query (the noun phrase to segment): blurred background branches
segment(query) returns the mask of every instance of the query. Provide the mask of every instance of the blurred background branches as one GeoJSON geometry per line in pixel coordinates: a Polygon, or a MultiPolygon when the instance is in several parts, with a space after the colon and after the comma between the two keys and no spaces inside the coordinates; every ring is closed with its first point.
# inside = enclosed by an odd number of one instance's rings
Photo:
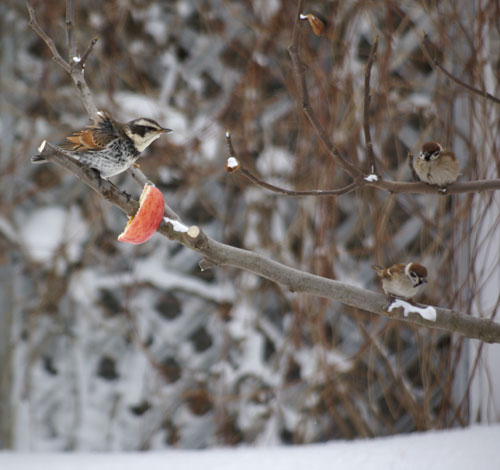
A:
{"type": "MultiPolygon", "coordinates": [[[[372,316],[320,298],[295,295],[266,280],[228,268],[199,272],[197,254],[157,238],[135,248],[115,241],[126,221],[123,215],[55,165],[31,166],[29,159],[42,139],[56,142],[89,119],[67,74],[54,65],[45,44],[30,30],[24,1],[8,0],[0,5],[1,38],[0,257],[0,446],[36,450],[191,448],[243,443],[302,443],[464,425],[479,420],[498,420],[498,383],[488,361],[494,350],[454,336],[372,316]]],[[[431,280],[422,301],[496,319],[500,303],[499,196],[494,192],[459,194],[451,196],[392,194],[366,188],[334,198],[285,198],[262,190],[238,175],[225,174],[225,129],[230,129],[241,163],[270,183],[297,190],[345,187],[351,180],[329,154],[303,114],[288,52],[297,5],[287,0],[196,1],[111,0],[75,2],[75,40],[85,45],[98,36],[85,76],[99,107],[123,121],[146,115],[175,130],[171,138],[156,142],[141,161],[141,169],[162,189],[170,205],[190,224],[198,224],[210,235],[229,244],[254,250],[306,271],[372,289],[378,288],[369,265],[417,260],[428,267],[431,280]]],[[[379,174],[396,181],[411,181],[406,158],[428,140],[437,140],[456,152],[464,180],[499,179],[499,107],[489,99],[470,94],[430,64],[421,47],[422,31],[427,31],[429,49],[446,70],[472,86],[499,96],[499,2],[360,1],[307,1],[304,8],[326,21],[323,37],[301,28],[301,58],[307,66],[306,84],[312,109],[341,154],[356,167],[368,168],[363,129],[364,67],[376,36],[379,40],[377,59],[371,71],[370,131],[379,174]]],[[[33,2],[40,24],[61,51],[66,41],[64,1],[33,2]]],[[[120,175],[115,182],[135,195],[138,191],[128,175],[120,175]]]]}

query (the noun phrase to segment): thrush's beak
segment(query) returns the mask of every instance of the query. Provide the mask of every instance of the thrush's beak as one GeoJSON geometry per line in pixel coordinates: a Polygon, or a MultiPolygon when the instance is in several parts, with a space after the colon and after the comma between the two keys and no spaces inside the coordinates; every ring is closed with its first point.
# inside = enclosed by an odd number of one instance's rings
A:
{"type": "Polygon", "coordinates": [[[162,128],[157,132],[164,133],[169,133],[173,132],[172,129],[166,128],[162,128]]]}

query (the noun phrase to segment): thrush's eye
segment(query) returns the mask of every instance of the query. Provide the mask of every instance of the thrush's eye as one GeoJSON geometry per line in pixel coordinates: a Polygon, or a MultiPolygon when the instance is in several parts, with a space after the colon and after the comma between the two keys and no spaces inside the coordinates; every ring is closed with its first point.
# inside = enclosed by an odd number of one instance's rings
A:
{"type": "Polygon", "coordinates": [[[133,133],[138,135],[142,137],[144,137],[144,136],[146,132],[146,127],[141,125],[139,125],[135,124],[131,129],[133,133]]]}

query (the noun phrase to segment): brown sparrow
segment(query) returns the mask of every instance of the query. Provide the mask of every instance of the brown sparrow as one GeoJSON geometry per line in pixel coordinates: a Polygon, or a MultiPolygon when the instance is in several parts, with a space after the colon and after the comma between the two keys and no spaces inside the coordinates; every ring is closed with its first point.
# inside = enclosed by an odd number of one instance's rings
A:
{"type": "MultiPolygon", "coordinates": [[[[162,127],[152,119],[146,118],[141,118],[125,123],[114,121],[108,113],[99,112],[98,122],[70,135],[59,147],[62,152],[85,165],[98,171],[103,178],[107,179],[128,169],[138,159],[140,155],[150,144],[164,133],[168,133],[172,131],[162,127]]],[[[47,161],[42,155],[37,155],[31,158],[32,163],[43,163],[47,161]]]]}
{"type": "Polygon", "coordinates": [[[381,280],[383,289],[385,293],[390,299],[397,298],[413,301],[413,297],[417,294],[419,288],[422,284],[427,282],[427,269],[423,266],[417,263],[409,263],[407,264],[396,264],[387,268],[383,268],[379,266],[373,265],[372,268],[381,280]]]}
{"type": "Polygon", "coordinates": [[[423,145],[420,153],[413,166],[420,180],[424,182],[442,187],[454,182],[457,178],[459,174],[459,164],[457,158],[453,152],[443,148],[439,143],[433,142],[426,142],[423,145]]]}

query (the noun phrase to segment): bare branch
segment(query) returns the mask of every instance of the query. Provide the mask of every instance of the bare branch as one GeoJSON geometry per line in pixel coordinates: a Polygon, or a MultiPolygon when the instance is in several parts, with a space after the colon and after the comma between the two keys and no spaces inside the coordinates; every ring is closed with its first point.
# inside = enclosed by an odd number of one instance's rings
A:
{"type": "Polygon", "coordinates": [[[292,37],[291,44],[288,48],[292,63],[296,79],[297,86],[302,108],[316,133],[326,148],[328,152],[342,167],[353,179],[362,174],[361,170],[354,165],[342,156],[317,117],[310,104],[309,96],[307,88],[305,74],[306,66],[302,61],[299,54],[300,22],[300,17],[303,7],[303,0],[299,0],[292,37]]]}
{"type": "Polygon", "coordinates": [[[52,54],[52,59],[59,65],[68,73],[71,73],[71,68],[68,62],[64,60],[57,49],[54,42],[44,31],[39,24],[34,9],[28,0],[26,0],[26,4],[29,12],[30,20],[29,24],[32,28],[40,37],[44,41],[48,47],[52,54]]]}
{"type": "MultiPolygon", "coordinates": [[[[406,316],[402,313],[387,313],[387,298],[383,295],[347,284],[308,273],[289,267],[258,254],[218,242],[210,238],[198,227],[192,226],[187,233],[176,231],[171,223],[162,222],[158,230],[163,235],[199,253],[210,262],[210,266],[231,266],[248,271],[287,287],[292,291],[314,295],[331,299],[361,310],[428,327],[441,329],[484,341],[500,343],[500,324],[488,319],[478,318],[446,309],[436,308],[437,316],[436,321],[430,321],[413,312],[406,316]]],[[[137,201],[133,200],[111,183],[100,178],[97,173],[61,152],[55,147],[47,143],[41,153],[47,160],[57,163],[70,171],[104,198],[130,216],[137,212],[139,205],[137,201]]]]}
{"type": "Polygon", "coordinates": [[[409,152],[408,157],[408,162],[413,178],[417,182],[399,182],[383,179],[380,175],[375,179],[360,176],[356,177],[354,181],[345,187],[331,190],[305,190],[299,191],[282,188],[271,184],[259,178],[242,166],[236,154],[233,146],[230,131],[226,132],[226,140],[228,147],[229,155],[237,159],[239,163],[239,167],[230,173],[235,173],[239,171],[248,179],[257,185],[273,192],[287,196],[294,197],[315,196],[319,197],[330,196],[337,196],[345,194],[364,186],[368,186],[387,191],[396,194],[427,194],[431,193],[442,195],[496,190],[500,190],[500,179],[494,180],[481,180],[462,182],[456,182],[449,185],[444,189],[425,183],[419,181],[417,176],[413,167],[413,157],[409,152]]]}
{"type": "Polygon", "coordinates": [[[78,56],[77,50],[77,46],[74,37],[74,29],[75,17],[74,0],[66,0],[66,35],[68,51],[69,59],[70,64],[73,60],[73,58],[78,56]]]}
{"type": "Polygon", "coordinates": [[[80,63],[82,68],[84,68],[87,60],[94,47],[98,40],[98,37],[94,37],[91,41],[88,47],[84,52],[81,57],[80,63]]]}
{"type": "Polygon", "coordinates": [[[377,175],[377,171],[376,164],[370,132],[369,109],[371,99],[370,90],[370,79],[372,66],[375,59],[378,46],[378,36],[377,36],[372,47],[365,69],[365,79],[364,86],[365,90],[364,101],[364,131],[367,154],[369,165],[369,170],[371,174],[377,175]]]}
{"type": "Polygon", "coordinates": [[[496,190],[500,190],[500,179],[490,180],[481,180],[461,182],[455,182],[447,186],[445,191],[439,190],[434,186],[421,182],[399,182],[381,179],[377,181],[366,182],[366,186],[371,186],[386,190],[392,193],[399,194],[405,193],[414,194],[424,194],[433,193],[442,195],[464,193],[489,191],[496,190]]]}
{"type": "Polygon", "coordinates": [[[339,196],[350,192],[364,185],[364,181],[358,179],[346,186],[341,188],[330,190],[290,190],[273,185],[262,180],[254,175],[242,166],[241,166],[239,170],[244,176],[257,185],[276,193],[286,196],[294,197],[315,196],[319,197],[324,196],[339,196]]]}
{"type": "MultiPolygon", "coordinates": [[[[67,0],[66,24],[67,44],[70,61],[69,63],[64,60],[59,53],[53,41],[43,30],[37,21],[35,11],[29,0],[25,0],[30,18],[30,24],[32,28],[44,41],[52,52],[54,60],[70,75],[77,89],[88,114],[94,121],[97,119],[98,111],[91,93],[86,83],[84,76],[84,67],[85,63],[80,60],[75,61],[74,58],[77,57],[77,49],[75,44],[73,31],[74,17],[74,4],[72,0],[67,0]]],[[[92,42],[86,52],[85,60],[87,59],[93,47],[92,42]]]]}
{"type": "Polygon", "coordinates": [[[465,89],[472,93],[483,97],[497,104],[500,104],[500,99],[483,90],[478,89],[466,83],[446,70],[432,53],[429,49],[428,44],[430,41],[428,36],[425,32],[424,35],[423,40],[421,44],[421,48],[428,61],[433,68],[439,70],[446,75],[449,79],[453,81],[465,89]]]}
{"type": "MultiPolygon", "coordinates": [[[[292,197],[315,196],[336,196],[345,194],[363,185],[366,182],[360,178],[348,185],[342,188],[331,190],[306,190],[304,191],[290,190],[276,186],[266,182],[254,175],[248,170],[241,165],[240,161],[239,166],[233,173],[240,171],[244,176],[255,184],[273,192],[283,195],[292,197]]],[[[230,157],[236,158],[239,161],[236,155],[232,141],[230,132],[227,130],[225,137],[230,157]]]]}
{"type": "Polygon", "coordinates": [[[494,180],[481,180],[462,182],[456,182],[447,186],[445,191],[436,187],[422,182],[397,182],[380,178],[376,181],[372,181],[362,178],[358,178],[353,182],[346,186],[341,188],[330,190],[308,190],[298,191],[290,190],[273,185],[262,180],[241,166],[239,170],[241,174],[257,185],[274,192],[284,195],[293,197],[314,196],[320,197],[325,196],[337,196],[349,193],[361,187],[373,187],[396,194],[437,194],[442,195],[500,190],[500,179],[494,180]]]}

